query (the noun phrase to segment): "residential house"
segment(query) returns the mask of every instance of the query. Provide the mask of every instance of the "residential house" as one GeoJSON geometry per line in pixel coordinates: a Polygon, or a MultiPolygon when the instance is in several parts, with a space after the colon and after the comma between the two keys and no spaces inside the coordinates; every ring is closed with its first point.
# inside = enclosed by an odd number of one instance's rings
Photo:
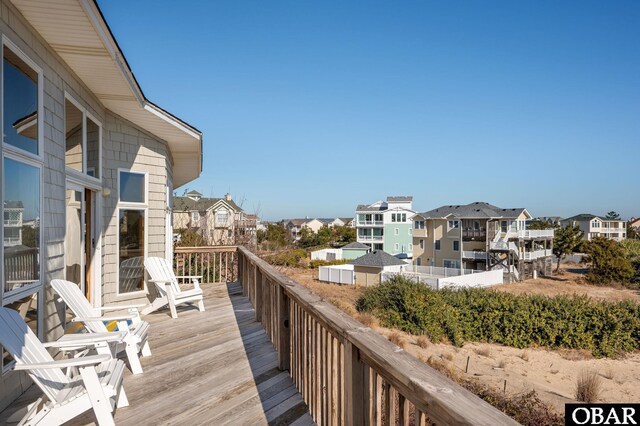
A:
{"type": "Polygon", "coordinates": [[[383,250],[390,254],[404,256],[411,258],[413,254],[412,221],[415,212],[412,208],[412,196],[390,196],[384,201],[378,201],[369,205],[357,205],[356,213],[357,242],[368,245],[374,250],[383,250]]]}
{"type": "Polygon", "coordinates": [[[564,227],[571,225],[572,226],[578,225],[583,232],[583,239],[589,241],[597,237],[603,237],[614,240],[619,241],[626,239],[626,222],[622,220],[608,219],[604,217],[591,214],[580,214],[562,220],[560,224],[564,227]]]}
{"type": "Polygon", "coordinates": [[[349,260],[356,259],[363,256],[371,251],[371,247],[368,245],[356,242],[353,242],[341,247],[342,253],[342,259],[347,259],[349,260]]]}
{"type": "Polygon", "coordinates": [[[631,232],[628,231],[631,230],[635,231],[635,238],[639,238],[637,237],[640,236],[640,218],[631,218],[627,223],[628,236],[631,238],[631,232]]]}
{"type": "Polygon", "coordinates": [[[4,231],[3,235],[4,247],[9,247],[22,245],[22,232],[24,208],[22,201],[14,201],[9,200],[4,201],[3,218],[4,231]]]}
{"type": "Polygon", "coordinates": [[[242,208],[235,203],[231,195],[227,194],[222,198],[208,198],[196,191],[191,191],[182,196],[174,196],[173,223],[174,229],[189,229],[193,230],[203,237],[208,245],[233,245],[241,243],[250,246],[255,246],[257,226],[255,215],[247,215],[242,208]]]}
{"type": "Polygon", "coordinates": [[[416,215],[413,222],[414,228],[413,232],[414,264],[418,266],[431,266],[480,270],[503,269],[508,281],[525,279],[541,274],[550,275],[552,271],[553,230],[536,231],[527,229],[527,223],[532,217],[525,208],[502,208],[483,202],[475,202],[467,205],[452,205],[444,206],[416,215]]]}
{"type": "Polygon", "coordinates": [[[318,219],[312,219],[306,218],[304,219],[286,219],[283,221],[284,225],[289,232],[293,240],[296,241],[300,239],[299,232],[305,227],[309,229],[314,232],[316,232],[326,224],[318,219]]]}
{"type": "Polygon", "coordinates": [[[395,268],[407,265],[406,262],[381,250],[375,250],[350,262],[354,268],[355,285],[368,287],[369,286],[380,284],[381,280],[381,274],[395,268]]]}
{"type": "Polygon", "coordinates": [[[343,226],[344,226],[344,222],[339,218],[318,218],[318,220],[328,227],[343,226]]]}
{"type": "Polygon", "coordinates": [[[355,219],[352,217],[345,217],[343,218],[338,218],[342,221],[343,225],[341,226],[351,227],[355,227],[355,219]]]}
{"type": "Polygon", "coordinates": [[[316,250],[310,253],[311,260],[323,260],[327,261],[342,260],[351,260],[356,259],[368,253],[371,249],[370,247],[364,244],[354,242],[339,248],[333,248],[316,250]]]}
{"type": "MultiPolygon", "coordinates": [[[[28,0],[0,0],[0,41],[3,55],[0,112],[3,129],[0,194],[3,217],[0,275],[0,304],[26,312],[24,317],[40,339],[46,341],[57,339],[64,331],[66,315],[49,285],[51,279],[66,279],[75,282],[94,306],[148,303],[155,295],[146,281],[142,262],[146,256],[172,257],[171,195],[174,189],[199,177],[202,166],[202,134],[197,129],[149,101],[142,91],[95,1],[64,0],[35,2],[28,0]],[[125,266],[129,274],[124,280],[119,271],[125,266]]],[[[12,371],[13,359],[3,351],[0,369],[0,411],[24,392],[32,383],[23,371],[12,371]]]]}

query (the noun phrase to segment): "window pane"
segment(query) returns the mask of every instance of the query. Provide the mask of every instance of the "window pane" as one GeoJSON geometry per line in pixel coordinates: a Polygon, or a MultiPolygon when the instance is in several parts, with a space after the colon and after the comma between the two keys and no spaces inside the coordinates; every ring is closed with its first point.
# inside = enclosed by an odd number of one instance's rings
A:
{"type": "Polygon", "coordinates": [[[144,174],[127,172],[120,172],[120,201],[127,202],[145,203],[145,198],[144,194],[145,188],[145,178],[144,174]]]}
{"type": "Polygon", "coordinates": [[[34,154],[38,154],[38,127],[37,123],[38,99],[38,74],[32,69],[14,53],[5,46],[3,50],[3,65],[4,111],[3,115],[4,131],[4,142],[34,154]]]}
{"type": "Polygon", "coordinates": [[[66,146],[66,151],[65,162],[66,166],[79,171],[83,171],[83,148],[82,144],[83,134],[82,112],[74,105],[69,100],[65,100],[65,124],[66,146]]]}
{"type": "Polygon", "coordinates": [[[40,243],[40,169],[8,158],[4,159],[4,197],[3,201],[4,215],[4,278],[4,292],[9,292],[39,281],[40,265],[39,247],[40,243]]]}
{"type": "Polygon", "coordinates": [[[87,132],[87,174],[94,177],[98,178],[100,177],[99,162],[99,143],[100,135],[99,126],[90,119],[86,118],[87,132]]]}
{"type": "MultiPolygon", "coordinates": [[[[38,335],[38,294],[34,293],[24,298],[10,304],[6,305],[6,307],[13,309],[20,313],[21,316],[34,334],[38,335]]],[[[9,363],[13,361],[13,357],[6,352],[3,347],[2,354],[2,368],[6,367],[9,363]]]]}
{"type": "Polygon", "coordinates": [[[126,210],[122,209],[119,214],[119,293],[125,293],[144,290],[144,210],[126,210]]]}

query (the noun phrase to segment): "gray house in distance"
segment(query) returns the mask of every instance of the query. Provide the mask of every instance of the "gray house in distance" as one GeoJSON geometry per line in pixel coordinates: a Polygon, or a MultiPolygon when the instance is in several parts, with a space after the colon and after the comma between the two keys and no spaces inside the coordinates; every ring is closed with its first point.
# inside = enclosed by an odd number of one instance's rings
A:
{"type": "MultiPolygon", "coordinates": [[[[75,282],[94,306],[147,303],[156,296],[146,282],[142,261],[149,256],[172,257],[171,195],[174,189],[198,177],[202,169],[202,134],[197,129],[151,102],[145,97],[96,2],[75,0],[40,1],[0,0],[0,37],[3,55],[1,116],[3,133],[0,194],[4,218],[0,268],[0,304],[18,310],[41,341],[55,340],[64,332],[65,313],[49,285],[52,279],[65,279],[75,282]]],[[[12,370],[13,360],[4,350],[0,368],[0,411],[32,384],[26,373],[12,370]]]]}

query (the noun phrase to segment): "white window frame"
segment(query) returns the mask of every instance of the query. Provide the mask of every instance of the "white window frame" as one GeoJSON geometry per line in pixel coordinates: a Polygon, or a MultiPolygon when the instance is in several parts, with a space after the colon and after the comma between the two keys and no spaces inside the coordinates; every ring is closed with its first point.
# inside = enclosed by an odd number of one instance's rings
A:
{"type": "Polygon", "coordinates": [[[394,234],[395,236],[399,236],[399,228],[394,228],[394,234]]]}
{"type": "Polygon", "coordinates": [[[424,249],[424,239],[420,239],[419,242],[419,247],[420,249],[424,249]]]}
{"type": "Polygon", "coordinates": [[[460,241],[458,240],[453,240],[452,243],[452,250],[455,252],[459,252],[460,250],[460,241]],[[458,247],[456,250],[456,243],[458,243],[458,247]]]}
{"type": "Polygon", "coordinates": [[[460,226],[460,221],[458,220],[448,220],[447,227],[448,231],[450,231],[454,229],[458,229],[460,226]]]}
{"type": "Polygon", "coordinates": [[[2,47],[3,58],[0,75],[0,94],[0,121],[4,120],[4,47],[7,47],[32,69],[38,76],[38,109],[37,114],[38,118],[37,122],[38,130],[38,154],[34,154],[9,144],[2,141],[2,148],[4,152],[11,152],[24,158],[42,162],[44,158],[44,105],[43,100],[44,96],[44,92],[43,88],[44,84],[43,70],[12,41],[7,36],[3,34],[1,43],[2,47]]]}
{"type": "MultiPolygon", "coordinates": [[[[103,166],[102,162],[103,158],[102,154],[103,138],[103,126],[102,122],[89,112],[87,108],[69,93],[65,90],[64,95],[65,101],[67,100],[82,112],[82,172],[66,166],[66,127],[64,131],[65,145],[65,172],[67,176],[72,178],[75,182],[81,182],[86,186],[95,189],[100,190],[102,186],[102,182],[103,166]],[[87,119],[93,121],[98,127],[99,134],[98,137],[98,177],[95,177],[95,167],[87,168],[87,119]],[[94,177],[87,173],[90,168],[94,170],[94,177]]],[[[66,117],[64,117],[63,122],[66,126],[66,117]]],[[[66,105],[63,105],[63,111],[66,111],[66,105]]],[[[119,172],[118,174],[118,183],[119,181],[119,172]]]]}
{"type": "Polygon", "coordinates": [[[408,229],[408,235],[411,236],[413,235],[412,230],[412,229],[410,226],[408,229]]]}
{"type": "MultiPolygon", "coordinates": [[[[44,287],[43,283],[44,269],[44,263],[42,254],[44,239],[43,224],[47,222],[44,219],[44,125],[44,83],[43,70],[13,42],[3,33],[0,44],[3,55],[3,60],[0,66],[0,129],[4,129],[4,50],[5,46],[15,54],[38,75],[38,95],[37,114],[38,138],[37,142],[38,153],[34,154],[4,142],[4,140],[0,141],[0,177],[4,177],[4,159],[7,158],[38,168],[40,175],[40,195],[39,199],[40,217],[39,249],[41,254],[39,264],[39,281],[30,285],[11,292],[6,296],[4,289],[4,279],[0,280],[0,306],[5,306],[18,300],[33,294],[37,294],[37,336],[39,340],[44,340],[44,287]]],[[[4,226],[0,226],[0,240],[2,244],[0,248],[0,277],[4,277],[4,226]]],[[[12,370],[15,361],[11,361],[5,366],[0,365],[2,375],[12,370]]],[[[4,200],[4,178],[0,185],[0,200],[4,200]]],[[[0,211],[4,218],[4,208],[0,205],[0,211]]]]}
{"type": "Polygon", "coordinates": [[[394,250],[398,251],[399,249],[399,243],[395,243],[394,246],[394,250]]]}
{"type": "Polygon", "coordinates": [[[192,211],[191,214],[191,221],[194,222],[198,222],[200,219],[200,215],[199,211],[192,211]]]}
{"type": "MultiPolygon", "coordinates": [[[[148,216],[149,172],[133,169],[117,168],[117,206],[116,210],[118,223],[121,210],[139,210],[144,211],[144,241],[143,256],[145,260],[148,256],[148,235],[149,231],[148,216]],[[144,175],[144,203],[128,202],[124,202],[120,200],[120,178],[122,172],[144,175]]],[[[146,273],[143,282],[143,289],[134,292],[120,293],[119,273],[120,267],[119,255],[120,251],[119,243],[119,222],[116,228],[116,279],[115,283],[116,287],[116,300],[126,300],[148,294],[149,293],[146,277],[146,273]]]]}
{"type": "Polygon", "coordinates": [[[461,269],[461,265],[460,260],[448,259],[443,259],[443,267],[453,269],[461,269]],[[455,265],[457,264],[458,266],[446,266],[444,265],[448,262],[452,263],[455,265]]]}

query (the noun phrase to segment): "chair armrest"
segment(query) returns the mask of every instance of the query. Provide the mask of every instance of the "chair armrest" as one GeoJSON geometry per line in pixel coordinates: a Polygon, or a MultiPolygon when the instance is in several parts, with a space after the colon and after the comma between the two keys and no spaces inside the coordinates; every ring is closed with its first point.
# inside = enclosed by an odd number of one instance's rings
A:
{"type": "Polygon", "coordinates": [[[176,276],[176,279],[190,279],[194,287],[194,289],[200,289],[200,282],[202,278],[202,276],[176,276]]]}
{"type": "Polygon", "coordinates": [[[56,341],[43,343],[43,346],[48,347],[52,347],[63,348],[68,347],[91,346],[102,343],[117,342],[122,341],[127,336],[127,332],[107,332],[103,333],[87,333],[69,334],[56,341]]]}
{"type": "Polygon", "coordinates": [[[118,305],[108,306],[97,308],[98,309],[103,311],[114,310],[123,310],[127,309],[127,310],[143,308],[147,305],[141,304],[136,304],[134,305],[118,305]]]}
{"type": "Polygon", "coordinates": [[[98,321],[109,321],[128,320],[132,320],[139,317],[137,314],[122,314],[120,315],[116,315],[96,317],[76,317],[72,319],[72,322],[77,322],[98,321]]]}
{"type": "Polygon", "coordinates": [[[56,368],[62,369],[70,367],[78,367],[90,365],[95,365],[109,361],[112,359],[109,355],[103,354],[94,355],[77,358],[64,359],[51,362],[24,364],[17,364],[12,368],[15,370],[51,369],[56,368]]]}

